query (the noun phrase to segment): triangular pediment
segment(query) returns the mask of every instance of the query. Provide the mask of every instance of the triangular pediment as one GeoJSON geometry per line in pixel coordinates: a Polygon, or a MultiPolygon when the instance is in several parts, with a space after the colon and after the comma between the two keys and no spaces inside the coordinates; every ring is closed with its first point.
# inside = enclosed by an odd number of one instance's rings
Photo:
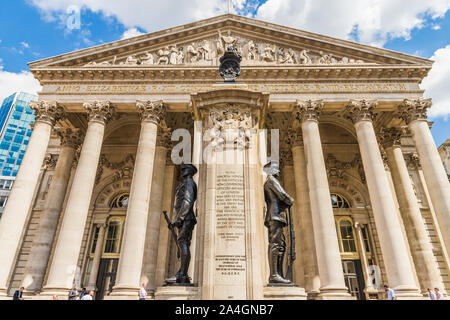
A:
{"type": "Polygon", "coordinates": [[[234,15],[221,16],[169,29],[82,50],[34,62],[29,64],[31,70],[67,68],[85,69],[94,68],[157,68],[166,67],[170,68],[187,67],[217,66],[224,49],[230,45],[236,46],[243,58],[242,66],[300,66],[381,65],[430,66],[433,61],[387,50],[324,36],[290,28],[234,15]]]}

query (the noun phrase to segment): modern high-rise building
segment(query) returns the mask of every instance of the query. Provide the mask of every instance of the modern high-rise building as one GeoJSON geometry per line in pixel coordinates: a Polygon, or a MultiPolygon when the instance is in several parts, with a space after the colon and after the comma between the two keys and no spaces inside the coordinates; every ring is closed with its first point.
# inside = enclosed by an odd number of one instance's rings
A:
{"type": "Polygon", "coordinates": [[[22,92],[17,92],[4,99],[0,111],[0,125],[1,129],[0,140],[0,217],[2,213],[11,189],[13,182],[18,171],[27,147],[32,132],[31,125],[34,121],[35,117],[33,112],[29,107],[31,100],[37,100],[38,96],[22,92]]]}

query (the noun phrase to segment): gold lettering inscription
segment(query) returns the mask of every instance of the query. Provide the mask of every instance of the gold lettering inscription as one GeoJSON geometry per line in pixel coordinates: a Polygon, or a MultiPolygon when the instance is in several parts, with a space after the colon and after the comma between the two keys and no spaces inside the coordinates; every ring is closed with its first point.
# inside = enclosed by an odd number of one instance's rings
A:
{"type": "MultiPolygon", "coordinates": [[[[317,84],[303,84],[252,84],[248,86],[249,90],[274,93],[291,93],[316,92],[370,92],[374,91],[385,92],[408,91],[406,83],[365,83],[361,84],[355,83],[339,83],[317,84]]],[[[202,92],[212,90],[212,85],[208,84],[202,84],[198,85],[192,84],[180,84],[170,85],[163,84],[159,85],[151,85],[147,86],[139,85],[130,85],[126,86],[116,85],[98,85],[76,86],[67,85],[61,86],[56,86],[52,91],[59,94],[69,93],[108,94],[153,93],[167,93],[171,94],[182,93],[191,93],[202,92]]]]}

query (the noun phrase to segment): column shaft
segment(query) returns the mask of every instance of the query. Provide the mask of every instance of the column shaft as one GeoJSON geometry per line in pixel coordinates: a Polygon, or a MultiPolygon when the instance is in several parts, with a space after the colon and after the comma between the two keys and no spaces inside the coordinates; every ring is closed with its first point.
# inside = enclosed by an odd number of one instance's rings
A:
{"type": "MultiPolygon", "coordinates": [[[[291,165],[285,165],[283,168],[282,175],[284,184],[284,188],[287,193],[292,196],[295,200],[294,204],[292,208],[293,213],[292,222],[294,226],[295,235],[295,239],[296,259],[293,266],[293,282],[299,286],[303,288],[305,287],[305,272],[302,262],[303,258],[300,253],[302,252],[302,245],[300,229],[301,224],[300,221],[300,211],[299,207],[301,204],[296,200],[300,197],[296,195],[295,174],[294,167],[291,165]]],[[[289,238],[289,226],[287,226],[285,232],[288,240],[289,238]]],[[[287,275],[287,266],[284,270],[284,277],[288,276],[287,275]]],[[[286,253],[286,266],[289,261],[288,255],[286,253]]]]}
{"type": "Polygon", "coordinates": [[[61,116],[62,112],[62,108],[57,106],[56,102],[50,103],[40,101],[30,106],[36,111],[36,122],[25,154],[3,214],[0,220],[0,259],[1,263],[0,274],[0,296],[6,296],[9,278],[13,271],[17,252],[18,252],[30,208],[32,204],[34,193],[37,185],[41,167],[45,156],[51,133],[52,127],[61,116]]]}
{"type": "Polygon", "coordinates": [[[149,212],[150,198],[153,181],[153,171],[155,163],[155,156],[158,126],[165,110],[162,101],[155,103],[148,101],[137,103],[142,118],[140,135],[132,182],[123,238],[116,281],[113,291],[112,296],[118,296],[129,297],[133,299],[137,299],[139,290],[145,245],[146,233],[149,212]]]}
{"type": "Polygon", "coordinates": [[[330,193],[321,143],[318,125],[317,121],[304,121],[302,127],[307,165],[307,175],[309,188],[311,209],[316,250],[321,285],[320,292],[320,296],[329,293],[347,293],[347,289],[345,286],[342,265],[338,243],[333,211],[330,198],[330,193]]]}
{"type": "Polygon", "coordinates": [[[310,204],[309,193],[305,155],[303,146],[297,145],[292,148],[293,159],[294,163],[294,170],[296,190],[296,203],[298,204],[299,222],[300,227],[298,237],[302,244],[300,247],[302,250],[299,254],[304,256],[300,258],[304,265],[305,287],[308,294],[315,294],[319,293],[320,285],[320,279],[317,265],[316,250],[314,240],[314,231],[311,227],[312,223],[311,208],[310,204]]]}
{"type": "Polygon", "coordinates": [[[67,293],[73,285],[85,227],[93,189],[104,136],[105,124],[111,116],[112,109],[108,102],[95,102],[91,103],[85,103],[84,107],[89,110],[90,119],[73,182],[55,249],[43,295],[52,295],[56,294],[65,297],[67,293]]]}
{"type": "Polygon", "coordinates": [[[396,212],[396,207],[389,183],[372,123],[372,111],[376,103],[371,101],[366,101],[352,101],[349,106],[353,121],[355,124],[356,132],[365,173],[372,207],[384,261],[390,286],[394,288],[398,296],[403,296],[408,298],[421,297],[415,284],[414,273],[408,254],[408,249],[402,234],[401,225],[396,212]]]}
{"type": "Polygon", "coordinates": [[[415,144],[431,199],[442,234],[446,249],[449,256],[450,256],[450,225],[450,185],[442,162],[437,150],[427,122],[423,120],[418,120],[410,123],[409,127],[412,133],[415,144]]]}
{"type": "Polygon", "coordinates": [[[99,230],[94,254],[94,258],[92,263],[90,275],[88,281],[87,290],[97,290],[96,285],[99,268],[101,258],[103,249],[103,245],[106,227],[106,224],[102,223],[98,224],[99,230]]]}
{"type": "MultiPolygon", "coordinates": [[[[170,232],[164,219],[160,219],[160,228],[158,244],[157,266],[156,269],[156,286],[158,287],[163,285],[165,280],[168,276],[167,269],[169,256],[170,232]]],[[[171,165],[167,165],[165,169],[165,173],[163,199],[163,205],[162,209],[167,211],[169,217],[172,216],[173,195],[175,180],[175,166],[171,165]]]]}
{"type": "Polygon", "coordinates": [[[149,215],[147,225],[147,231],[144,255],[144,261],[142,271],[141,282],[147,284],[147,289],[154,291],[157,285],[155,280],[156,274],[157,259],[158,253],[159,237],[164,193],[164,185],[167,150],[166,146],[157,146],[156,149],[154,166],[151,191],[149,215]]]}
{"type": "Polygon", "coordinates": [[[51,183],[49,187],[48,194],[44,205],[44,209],[41,214],[39,222],[38,232],[32,246],[25,270],[22,284],[28,292],[40,291],[42,286],[45,275],[56,230],[66,193],[76,149],[81,142],[78,134],[67,128],[68,131],[64,132],[58,131],[58,134],[64,134],[62,141],[62,146],[51,183]]]}
{"type": "Polygon", "coordinates": [[[408,239],[420,284],[422,293],[426,294],[428,288],[433,288],[437,286],[443,288],[442,282],[437,263],[432,250],[432,246],[430,242],[420,210],[403,156],[400,146],[394,146],[385,148],[391,170],[394,186],[408,239]]]}

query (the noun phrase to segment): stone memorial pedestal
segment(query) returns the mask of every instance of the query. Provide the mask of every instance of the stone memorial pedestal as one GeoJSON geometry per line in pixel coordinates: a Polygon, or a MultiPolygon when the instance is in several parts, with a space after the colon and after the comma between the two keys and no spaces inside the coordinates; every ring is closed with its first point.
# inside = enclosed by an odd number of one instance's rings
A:
{"type": "Polygon", "coordinates": [[[306,299],[305,291],[297,287],[263,289],[268,277],[266,268],[267,258],[266,237],[264,223],[264,208],[256,205],[264,203],[263,179],[260,152],[259,131],[262,126],[268,104],[268,96],[259,92],[250,91],[246,85],[235,83],[214,85],[214,90],[192,94],[192,104],[197,117],[202,120],[204,138],[202,150],[203,162],[200,166],[199,174],[198,221],[196,262],[199,266],[193,281],[199,284],[201,299],[208,300],[222,299],[227,300],[263,300],[267,290],[270,297],[300,299],[306,299]]]}
{"type": "Polygon", "coordinates": [[[198,287],[182,285],[175,285],[169,286],[158,287],[155,292],[155,300],[196,300],[200,299],[199,291],[198,287]]]}
{"type": "Polygon", "coordinates": [[[269,285],[264,288],[264,299],[269,300],[307,300],[307,295],[304,288],[299,287],[294,285],[269,285]]]}

